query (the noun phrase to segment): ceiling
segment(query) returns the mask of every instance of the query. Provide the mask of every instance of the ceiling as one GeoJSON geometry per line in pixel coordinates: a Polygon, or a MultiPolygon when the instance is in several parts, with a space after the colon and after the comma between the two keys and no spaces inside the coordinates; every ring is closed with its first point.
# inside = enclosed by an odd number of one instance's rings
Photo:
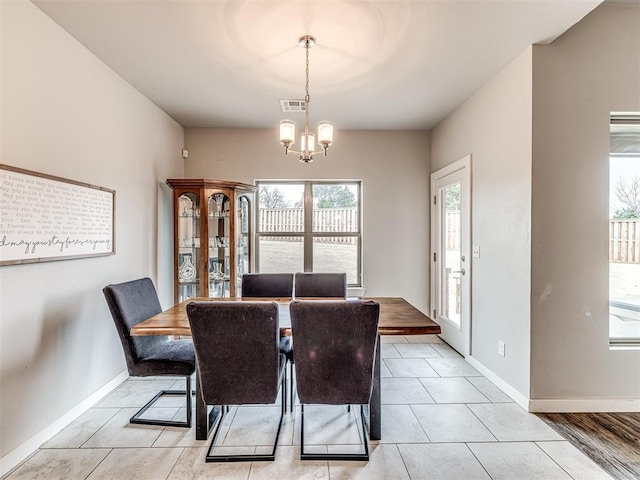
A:
{"type": "Polygon", "coordinates": [[[430,129],[530,45],[547,43],[555,39],[596,7],[602,0],[290,0],[30,0],[128,82],[184,127],[274,128],[283,117],[302,122],[302,113],[281,113],[279,100],[304,98],[305,51],[297,43],[303,33],[315,36],[318,44],[310,50],[310,121],[332,120],[337,129],[430,129]]]}

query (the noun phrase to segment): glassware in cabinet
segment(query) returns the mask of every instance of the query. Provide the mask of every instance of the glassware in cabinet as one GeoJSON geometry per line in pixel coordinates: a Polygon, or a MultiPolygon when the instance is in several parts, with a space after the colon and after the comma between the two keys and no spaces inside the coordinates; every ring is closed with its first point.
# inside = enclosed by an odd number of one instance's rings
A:
{"type": "Polygon", "coordinates": [[[228,287],[229,277],[227,272],[227,268],[229,253],[229,234],[231,219],[230,214],[230,204],[231,200],[227,194],[220,192],[210,194],[208,201],[208,231],[209,239],[208,243],[209,289],[208,296],[214,298],[229,297],[231,292],[228,287]]]}
{"type": "Polygon", "coordinates": [[[198,267],[201,253],[200,244],[200,225],[199,221],[200,211],[200,196],[193,192],[185,192],[178,197],[177,220],[176,224],[177,230],[175,237],[177,253],[177,289],[178,301],[182,301],[188,298],[200,296],[201,292],[199,279],[200,273],[198,267]]]}

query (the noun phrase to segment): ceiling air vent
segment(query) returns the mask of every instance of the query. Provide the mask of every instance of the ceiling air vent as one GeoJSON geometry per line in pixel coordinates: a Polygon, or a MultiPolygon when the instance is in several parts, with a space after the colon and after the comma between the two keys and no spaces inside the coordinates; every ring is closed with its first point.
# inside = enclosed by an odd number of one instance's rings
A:
{"type": "Polygon", "coordinates": [[[305,112],[305,103],[303,99],[297,100],[280,100],[282,112],[305,112]]]}

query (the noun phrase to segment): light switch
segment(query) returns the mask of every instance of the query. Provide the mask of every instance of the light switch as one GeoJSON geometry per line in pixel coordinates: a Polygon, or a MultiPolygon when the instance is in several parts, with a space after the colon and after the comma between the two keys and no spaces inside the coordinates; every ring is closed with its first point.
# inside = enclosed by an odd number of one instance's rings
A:
{"type": "Polygon", "coordinates": [[[480,247],[478,246],[473,246],[472,249],[472,257],[475,258],[480,258],[480,247]]]}

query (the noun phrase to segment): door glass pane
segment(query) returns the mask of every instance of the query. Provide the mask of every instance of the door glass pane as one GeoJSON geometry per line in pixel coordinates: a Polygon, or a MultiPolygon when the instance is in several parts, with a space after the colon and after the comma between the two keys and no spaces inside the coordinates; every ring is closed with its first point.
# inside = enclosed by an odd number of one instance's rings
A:
{"type": "Polygon", "coordinates": [[[461,298],[461,273],[462,269],[460,248],[461,244],[461,238],[460,219],[461,215],[460,204],[460,183],[456,182],[443,188],[440,192],[441,199],[440,203],[442,227],[441,250],[444,257],[441,263],[441,283],[442,287],[441,296],[441,314],[460,328],[461,298]]]}
{"type": "Polygon", "coordinates": [[[272,184],[260,183],[259,194],[258,231],[263,233],[276,232],[281,232],[296,233],[304,231],[304,184],[272,184]]]}
{"type": "Polygon", "coordinates": [[[259,237],[259,272],[264,273],[292,273],[304,271],[303,248],[303,237],[281,236],[283,237],[259,237]]]}
{"type": "Polygon", "coordinates": [[[314,184],[312,189],[313,201],[313,216],[312,227],[313,232],[358,232],[359,210],[357,184],[314,184]]]}
{"type": "Polygon", "coordinates": [[[197,297],[201,295],[200,288],[200,254],[201,250],[200,237],[200,200],[199,196],[193,193],[185,193],[179,197],[178,230],[178,298],[180,302],[191,297],[197,297]]]}
{"type": "Polygon", "coordinates": [[[347,274],[347,284],[357,284],[359,279],[357,278],[358,266],[358,237],[315,237],[313,240],[313,271],[333,273],[338,272],[347,274]]]}

